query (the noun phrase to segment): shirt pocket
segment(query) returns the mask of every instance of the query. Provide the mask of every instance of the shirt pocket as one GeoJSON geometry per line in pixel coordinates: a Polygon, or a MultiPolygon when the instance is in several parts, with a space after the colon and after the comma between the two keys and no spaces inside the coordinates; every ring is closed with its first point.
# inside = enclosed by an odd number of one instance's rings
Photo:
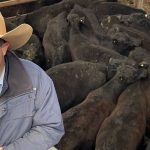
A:
{"type": "Polygon", "coordinates": [[[21,96],[16,97],[8,101],[7,105],[8,105],[7,117],[7,121],[15,120],[17,119],[21,119],[29,117],[32,117],[34,115],[35,109],[34,100],[35,102],[35,94],[33,93],[27,93],[29,94],[25,94],[21,96]]]}

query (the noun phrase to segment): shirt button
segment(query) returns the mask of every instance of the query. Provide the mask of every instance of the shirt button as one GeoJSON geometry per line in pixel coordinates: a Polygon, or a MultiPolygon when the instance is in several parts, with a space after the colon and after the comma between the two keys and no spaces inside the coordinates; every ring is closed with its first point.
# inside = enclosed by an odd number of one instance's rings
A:
{"type": "Polygon", "coordinates": [[[30,95],[27,96],[31,99],[33,97],[30,95]]]}

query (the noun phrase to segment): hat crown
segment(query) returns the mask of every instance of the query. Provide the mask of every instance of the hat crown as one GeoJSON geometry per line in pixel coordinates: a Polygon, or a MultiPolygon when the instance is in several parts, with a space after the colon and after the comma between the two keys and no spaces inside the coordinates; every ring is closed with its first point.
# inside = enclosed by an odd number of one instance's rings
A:
{"type": "Polygon", "coordinates": [[[1,13],[0,11],[0,35],[4,35],[6,32],[6,27],[5,23],[4,18],[1,13]]]}
{"type": "Polygon", "coordinates": [[[0,11],[0,39],[4,39],[3,40],[8,42],[9,44],[9,48],[14,50],[21,47],[26,44],[32,35],[33,30],[31,26],[27,24],[25,24],[25,23],[18,26],[12,30],[8,32],[6,30],[6,26],[4,18],[1,13],[0,11]]]}

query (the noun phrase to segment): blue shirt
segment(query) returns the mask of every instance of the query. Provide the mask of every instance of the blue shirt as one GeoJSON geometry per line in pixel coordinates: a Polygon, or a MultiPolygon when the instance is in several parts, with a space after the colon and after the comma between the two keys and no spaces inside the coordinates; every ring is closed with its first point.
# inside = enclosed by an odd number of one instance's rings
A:
{"type": "Polygon", "coordinates": [[[40,67],[33,63],[27,60],[19,59],[11,52],[7,52],[7,57],[5,65],[5,71],[3,87],[4,94],[0,98],[0,145],[6,150],[47,150],[55,145],[59,142],[61,138],[64,134],[64,130],[63,121],[55,88],[52,80],[40,67]],[[9,70],[8,75],[7,72],[8,68],[9,70]],[[5,80],[5,76],[7,77],[7,80],[5,80]]]}

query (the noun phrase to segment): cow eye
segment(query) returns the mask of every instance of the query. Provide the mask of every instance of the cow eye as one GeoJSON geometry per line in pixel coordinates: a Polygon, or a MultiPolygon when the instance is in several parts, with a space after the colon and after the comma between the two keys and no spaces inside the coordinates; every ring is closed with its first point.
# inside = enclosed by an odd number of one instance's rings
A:
{"type": "Polygon", "coordinates": [[[81,17],[80,20],[80,22],[84,24],[85,22],[85,17],[81,17]]]}
{"type": "Polygon", "coordinates": [[[119,76],[119,78],[122,82],[124,79],[124,77],[123,76],[119,76]]]}
{"type": "Polygon", "coordinates": [[[140,63],[139,64],[139,68],[148,68],[149,66],[149,64],[147,62],[143,61],[140,63]]]}
{"type": "Polygon", "coordinates": [[[113,39],[113,43],[114,45],[118,45],[119,43],[117,39],[113,39]]]}

